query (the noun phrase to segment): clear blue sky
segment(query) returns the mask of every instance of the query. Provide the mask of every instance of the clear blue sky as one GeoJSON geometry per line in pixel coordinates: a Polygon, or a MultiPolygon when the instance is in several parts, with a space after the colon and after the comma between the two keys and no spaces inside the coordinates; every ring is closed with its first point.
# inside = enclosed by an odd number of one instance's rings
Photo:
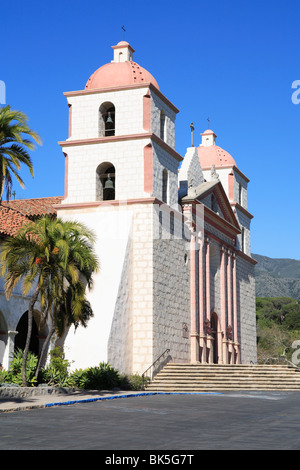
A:
{"type": "Polygon", "coordinates": [[[29,125],[41,135],[44,144],[32,153],[35,171],[34,180],[24,169],[25,191],[15,185],[16,198],[25,198],[63,195],[64,179],[64,158],[58,142],[67,138],[68,120],[68,107],[63,92],[83,89],[89,76],[100,66],[112,60],[112,46],[122,39],[122,24],[126,29],[125,38],[135,50],[134,60],[151,72],[158,82],[161,90],[180,110],[176,122],[176,150],[183,155],[190,144],[190,121],[195,125],[195,145],[200,144],[200,135],[207,127],[207,116],[211,121],[210,126],[218,136],[217,143],[234,157],[241,171],[249,177],[248,208],[255,216],[252,222],[252,252],[272,257],[300,259],[299,231],[300,117],[300,105],[292,104],[292,83],[300,78],[300,0],[213,0],[207,1],[157,0],[131,1],[61,0],[57,1],[15,0],[12,2],[2,2],[0,7],[1,33],[0,79],[6,83],[6,102],[16,109],[22,110],[29,116],[29,125]]]}

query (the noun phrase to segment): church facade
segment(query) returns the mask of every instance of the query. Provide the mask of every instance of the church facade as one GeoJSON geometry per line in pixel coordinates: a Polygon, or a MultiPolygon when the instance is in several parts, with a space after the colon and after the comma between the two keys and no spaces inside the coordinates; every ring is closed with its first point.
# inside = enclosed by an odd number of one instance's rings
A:
{"type": "MultiPolygon", "coordinates": [[[[59,218],[78,220],[93,229],[97,237],[96,249],[100,262],[100,271],[95,275],[93,290],[87,294],[95,314],[86,328],[70,329],[60,341],[73,369],[97,365],[101,361],[107,361],[122,373],[143,373],[167,348],[174,363],[219,363],[228,364],[256,362],[256,335],[254,262],[250,252],[250,224],[252,217],[247,208],[247,187],[249,180],[239,169],[231,155],[216,145],[216,134],[208,129],[203,133],[200,147],[188,147],[184,159],[175,149],[175,121],[178,110],[161,91],[154,77],[133,60],[134,49],[126,42],[122,41],[113,47],[113,60],[99,68],[88,80],[84,89],[65,93],[69,109],[69,137],[60,143],[65,161],[65,197],[47,201],[50,210],[54,210],[59,218]]],[[[0,361],[5,367],[18,334],[18,324],[24,312],[26,300],[20,295],[14,299],[14,307],[5,299],[2,288],[0,300],[0,361]]],[[[15,204],[22,206],[22,201],[7,203],[7,211],[15,204]]],[[[40,349],[45,332],[38,332],[40,349]]]]}

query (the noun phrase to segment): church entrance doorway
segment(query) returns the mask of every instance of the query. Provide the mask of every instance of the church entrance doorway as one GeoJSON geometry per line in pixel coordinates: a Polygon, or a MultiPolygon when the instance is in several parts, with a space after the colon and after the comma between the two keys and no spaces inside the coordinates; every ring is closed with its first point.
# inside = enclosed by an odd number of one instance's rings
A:
{"type": "Polygon", "coordinates": [[[212,344],[213,352],[212,357],[214,365],[218,363],[218,338],[219,322],[218,315],[214,312],[211,317],[211,334],[213,338],[212,344]]]}
{"type": "MultiPolygon", "coordinates": [[[[16,329],[18,333],[15,338],[15,350],[20,349],[24,350],[27,336],[28,326],[28,312],[25,312],[20,319],[16,329]]],[[[39,355],[39,347],[38,328],[34,319],[33,320],[32,331],[30,343],[29,350],[37,356],[39,355]]]]}

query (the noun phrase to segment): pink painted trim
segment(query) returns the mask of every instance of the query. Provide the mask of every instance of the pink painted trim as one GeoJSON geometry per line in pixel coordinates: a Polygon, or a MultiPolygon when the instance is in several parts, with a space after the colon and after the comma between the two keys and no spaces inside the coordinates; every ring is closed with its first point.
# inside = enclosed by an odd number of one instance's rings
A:
{"type": "Polygon", "coordinates": [[[68,175],[69,159],[68,154],[64,153],[65,157],[65,169],[64,186],[64,198],[66,199],[68,195],[68,175]]]}
{"type": "MultiPolygon", "coordinates": [[[[201,200],[208,194],[213,193],[216,197],[219,204],[226,217],[224,221],[235,227],[240,231],[239,225],[230,203],[221,182],[219,182],[214,188],[213,190],[209,189],[203,193],[199,199],[185,197],[184,202],[192,203],[197,204],[201,203],[201,200]]],[[[213,211],[205,206],[205,210],[209,213],[215,217],[220,218],[220,217],[216,215],[213,211]]]]}
{"type": "Polygon", "coordinates": [[[228,197],[230,201],[234,201],[234,173],[231,171],[228,176],[228,197]]]}
{"type": "Polygon", "coordinates": [[[111,46],[113,50],[114,49],[127,48],[131,50],[134,54],[135,50],[128,44],[120,44],[122,45],[111,46]]]}
{"type": "Polygon", "coordinates": [[[119,136],[101,137],[89,139],[82,139],[78,140],[62,141],[58,142],[59,145],[63,147],[68,147],[73,146],[98,144],[110,142],[121,141],[144,139],[148,138],[151,139],[157,143],[175,158],[179,162],[183,160],[183,157],[179,154],[171,147],[167,144],[155,134],[150,132],[145,133],[119,136]]]}
{"type": "Polygon", "coordinates": [[[220,303],[221,309],[220,307],[221,319],[221,326],[223,341],[222,356],[223,354],[222,360],[222,364],[227,363],[227,350],[225,341],[226,339],[226,285],[226,281],[225,258],[225,250],[222,245],[220,252],[220,303]]]}
{"type": "Polygon", "coordinates": [[[153,197],[147,198],[141,198],[126,200],[122,201],[122,200],[97,201],[81,203],[59,204],[53,205],[56,210],[65,209],[78,209],[92,207],[107,206],[111,205],[116,206],[128,205],[133,204],[155,204],[155,203],[159,204],[162,202],[157,199],[153,197]]]}
{"type": "Polygon", "coordinates": [[[227,305],[228,311],[228,323],[233,329],[233,320],[232,301],[232,265],[230,253],[228,253],[227,266],[227,299],[228,307],[227,305]]]}
{"type": "Polygon", "coordinates": [[[238,341],[238,333],[237,304],[237,282],[236,261],[236,257],[232,257],[232,266],[233,286],[233,315],[234,321],[233,319],[234,333],[234,342],[237,343],[238,341]]]}
{"type": "Polygon", "coordinates": [[[233,206],[237,209],[244,213],[245,215],[251,219],[254,217],[251,213],[246,210],[242,205],[236,202],[235,202],[231,204],[233,206]]]}
{"type": "MultiPolygon", "coordinates": [[[[205,214],[204,212],[204,220],[214,227],[221,231],[223,233],[227,236],[233,239],[235,239],[237,234],[241,234],[241,230],[237,229],[229,224],[230,223],[223,223],[221,226],[221,221],[215,220],[212,216],[211,218],[211,214],[205,214]]],[[[227,222],[223,220],[222,220],[222,222],[227,222]]]]}
{"type": "Polygon", "coordinates": [[[72,104],[67,105],[69,106],[69,122],[68,133],[68,137],[70,138],[72,134],[72,104]]]}
{"type": "Polygon", "coordinates": [[[152,194],[153,190],[153,149],[151,144],[148,144],[148,145],[144,147],[144,191],[147,193],[152,194]]]}
{"type": "Polygon", "coordinates": [[[206,283],[206,318],[211,321],[211,309],[210,288],[210,243],[208,239],[206,242],[205,267],[206,283]]]}
{"type": "Polygon", "coordinates": [[[150,82],[146,82],[144,83],[139,83],[130,85],[114,87],[105,88],[97,89],[88,89],[73,91],[67,92],[63,92],[64,96],[68,97],[95,94],[110,92],[115,91],[120,91],[129,89],[144,88],[149,88],[150,86],[150,82]]]}
{"type": "Polygon", "coordinates": [[[204,289],[204,254],[205,246],[203,242],[202,242],[200,246],[199,253],[199,317],[200,331],[200,335],[204,335],[204,294],[205,296],[204,289]]]}
{"type": "Polygon", "coordinates": [[[149,91],[149,89],[147,93],[143,98],[143,127],[146,132],[150,132],[151,130],[151,100],[149,91]]]}
{"type": "Polygon", "coordinates": [[[80,139],[63,141],[59,141],[58,144],[63,147],[68,146],[88,145],[119,141],[126,140],[134,140],[139,139],[152,138],[153,133],[143,133],[139,134],[123,135],[117,136],[101,137],[86,139],[80,139]]]}
{"type": "Polygon", "coordinates": [[[190,333],[191,341],[191,362],[194,363],[199,361],[199,344],[197,328],[197,321],[196,314],[197,316],[196,305],[196,238],[194,233],[191,234],[190,251],[190,303],[191,325],[191,335],[190,333]]]}
{"type": "Polygon", "coordinates": [[[177,114],[180,110],[164,96],[153,84],[149,82],[145,82],[145,83],[129,85],[124,86],[104,88],[98,89],[93,89],[89,90],[89,89],[75,91],[67,92],[62,93],[67,97],[78,96],[89,94],[102,93],[116,91],[120,91],[129,89],[144,88],[148,88],[154,92],[163,101],[177,114]]]}

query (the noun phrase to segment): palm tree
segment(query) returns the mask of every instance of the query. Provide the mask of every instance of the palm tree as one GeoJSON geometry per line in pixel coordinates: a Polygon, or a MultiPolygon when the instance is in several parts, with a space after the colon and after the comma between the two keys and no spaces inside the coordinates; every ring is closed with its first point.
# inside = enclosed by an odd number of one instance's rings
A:
{"type": "Polygon", "coordinates": [[[10,199],[12,186],[12,176],[14,176],[23,188],[25,184],[19,174],[21,164],[25,164],[33,177],[33,165],[28,150],[33,150],[35,145],[31,138],[40,145],[41,141],[37,133],[30,129],[27,123],[28,119],[26,115],[19,111],[14,110],[8,105],[4,107],[0,107],[0,202],[2,201],[4,190],[6,186],[6,199],[10,199]]]}
{"type": "Polygon", "coordinates": [[[93,311],[90,302],[87,300],[84,287],[80,282],[81,285],[69,285],[64,294],[64,298],[60,299],[55,304],[49,312],[48,309],[46,315],[50,314],[51,318],[51,325],[47,336],[43,344],[36,370],[35,377],[38,378],[39,373],[45,353],[48,348],[50,340],[56,331],[58,337],[62,336],[66,328],[73,324],[76,330],[79,325],[86,327],[89,319],[93,316],[93,311]]]}
{"type": "Polygon", "coordinates": [[[5,279],[5,290],[7,298],[10,297],[17,283],[21,281],[23,294],[27,295],[32,292],[28,310],[28,329],[26,342],[24,350],[23,369],[23,385],[26,386],[26,362],[29,349],[32,327],[34,305],[38,299],[45,317],[52,312],[52,319],[58,330],[62,327],[62,316],[69,322],[71,317],[74,322],[85,323],[85,288],[91,289],[92,285],[92,274],[97,271],[99,264],[93,248],[94,235],[88,228],[78,222],[66,221],[45,216],[34,222],[30,222],[20,229],[15,237],[9,238],[3,243],[1,257],[2,274],[5,279]],[[65,313],[60,315],[59,312],[64,304],[65,313]]]}

